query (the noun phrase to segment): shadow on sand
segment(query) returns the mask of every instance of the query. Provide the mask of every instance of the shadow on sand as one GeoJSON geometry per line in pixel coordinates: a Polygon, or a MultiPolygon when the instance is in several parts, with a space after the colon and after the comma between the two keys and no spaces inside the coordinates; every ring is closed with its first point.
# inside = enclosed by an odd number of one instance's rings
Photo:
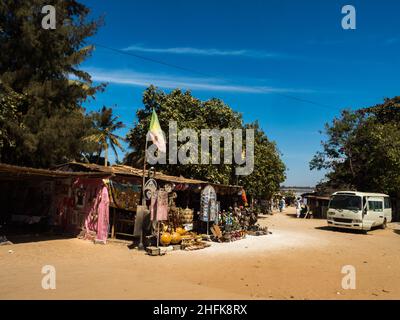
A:
{"type": "Polygon", "coordinates": [[[6,236],[6,239],[14,244],[32,243],[37,242],[47,241],[54,240],[64,240],[68,239],[77,238],[77,234],[58,234],[46,233],[28,234],[6,233],[2,235],[6,236]]]}

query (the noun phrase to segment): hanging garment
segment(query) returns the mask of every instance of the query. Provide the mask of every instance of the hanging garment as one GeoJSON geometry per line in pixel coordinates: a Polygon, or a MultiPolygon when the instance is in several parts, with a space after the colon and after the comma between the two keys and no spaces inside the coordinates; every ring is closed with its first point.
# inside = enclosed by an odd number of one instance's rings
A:
{"type": "Polygon", "coordinates": [[[106,242],[108,234],[109,218],[109,197],[108,190],[106,186],[103,186],[100,196],[100,201],[98,207],[98,218],[97,235],[96,240],[99,240],[103,242],[106,242]]]}
{"type": "Polygon", "coordinates": [[[158,192],[157,190],[152,194],[151,198],[150,207],[150,216],[152,221],[157,221],[156,217],[157,209],[157,202],[158,192]]]}
{"type": "Polygon", "coordinates": [[[168,193],[165,191],[160,191],[158,192],[157,201],[157,209],[156,220],[159,221],[163,221],[168,220],[168,193]]]}
{"type": "Polygon", "coordinates": [[[153,221],[164,221],[168,220],[168,192],[164,191],[158,190],[153,195],[151,199],[150,209],[151,219],[153,221]]]}

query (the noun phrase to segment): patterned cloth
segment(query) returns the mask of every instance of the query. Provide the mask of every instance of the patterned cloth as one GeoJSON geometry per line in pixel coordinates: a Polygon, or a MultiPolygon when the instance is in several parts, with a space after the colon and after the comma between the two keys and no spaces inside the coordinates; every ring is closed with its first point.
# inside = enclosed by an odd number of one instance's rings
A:
{"type": "Polygon", "coordinates": [[[151,220],[154,221],[164,221],[168,220],[168,192],[164,191],[156,191],[152,197],[151,200],[150,210],[151,214],[151,220]]]}
{"type": "Polygon", "coordinates": [[[110,180],[107,184],[110,196],[110,206],[126,210],[135,210],[140,201],[141,195],[141,186],[130,184],[123,184],[110,180]]]}

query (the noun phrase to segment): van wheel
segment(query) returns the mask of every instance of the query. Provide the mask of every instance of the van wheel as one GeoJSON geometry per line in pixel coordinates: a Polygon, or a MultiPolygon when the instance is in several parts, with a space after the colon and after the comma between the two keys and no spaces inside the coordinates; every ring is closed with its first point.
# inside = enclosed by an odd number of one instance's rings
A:
{"type": "Polygon", "coordinates": [[[387,221],[386,218],[385,218],[382,225],[381,224],[381,229],[386,229],[387,225],[387,221]]]}

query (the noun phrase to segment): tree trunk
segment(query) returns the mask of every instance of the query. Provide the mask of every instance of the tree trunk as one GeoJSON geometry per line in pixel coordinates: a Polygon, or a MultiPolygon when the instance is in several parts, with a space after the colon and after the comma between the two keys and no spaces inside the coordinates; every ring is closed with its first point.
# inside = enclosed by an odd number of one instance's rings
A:
{"type": "Polygon", "coordinates": [[[105,155],[105,161],[104,166],[107,167],[108,165],[108,146],[109,145],[105,144],[105,149],[104,147],[105,155]]]}

